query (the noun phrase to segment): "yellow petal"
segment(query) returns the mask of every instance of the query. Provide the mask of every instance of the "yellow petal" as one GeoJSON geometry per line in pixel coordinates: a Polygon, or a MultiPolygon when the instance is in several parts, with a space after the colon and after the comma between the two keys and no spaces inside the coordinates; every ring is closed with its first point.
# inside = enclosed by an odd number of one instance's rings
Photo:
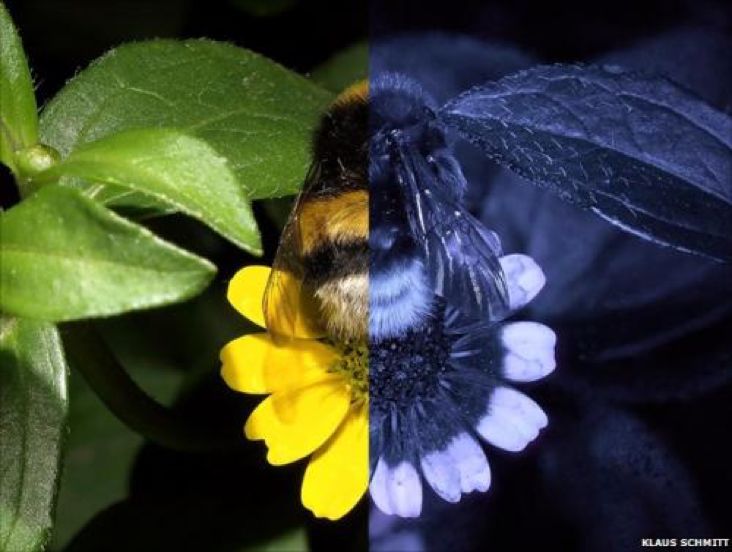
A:
{"type": "Polygon", "coordinates": [[[235,309],[252,322],[261,327],[266,328],[263,310],[263,299],[271,269],[265,266],[248,266],[238,271],[230,281],[226,298],[235,309]]]}
{"type": "Polygon", "coordinates": [[[267,333],[258,333],[244,336],[230,342],[222,349],[220,357],[223,364],[221,374],[228,386],[237,391],[248,393],[270,393],[295,387],[303,387],[332,376],[327,370],[338,360],[338,353],[331,347],[314,340],[291,340],[281,345],[274,343],[267,333]]]}
{"type": "Polygon", "coordinates": [[[263,304],[264,316],[268,330],[277,337],[288,338],[316,339],[324,335],[323,329],[319,325],[319,310],[318,303],[311,290],[304,285],[301,279],[282,269],[274,268],[271,273],[271,287],[267,290],[268,294],[263,304]]]}
{"type": "Polygon", "coordinates": [[[364,405],[349,414],[331,439],[312,456],[305,473],[301,495],[303,505],[313,512],[315,516],[336,520],[348,513],[358,502],[368,487],[368,407],[364,405]]]}
{"type": "Polygon", "coordinates": [[[269,450],[267,458],[272,465],[280,465],[290,463],[307,456],[323,444],[336,430],[348,412],[350,401],[350,392],[340,376],[331,376],[324,381],[302,388],[277,392],[267,398],[256,408],[247,421],[245,427],[245,435],[252,440],[264,439],[269,450]]]}

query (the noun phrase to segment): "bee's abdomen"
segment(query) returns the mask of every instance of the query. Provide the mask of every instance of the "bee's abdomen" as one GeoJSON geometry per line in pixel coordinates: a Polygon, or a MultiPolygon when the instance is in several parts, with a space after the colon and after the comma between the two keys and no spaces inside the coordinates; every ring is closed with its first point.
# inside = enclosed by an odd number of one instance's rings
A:
{"type": "Polygon", "coordinates": [[[345,340],[365,338],[368,327],[368,297],[369,279],[368,268],[369,256],[367,239],[360,239],[352,241],[323,243],[303,258],[306,280],[311,284],[320,305],[320,309],[327,328],[328,334],[345,340]]]}
{"type": "Polygon", "coordinates": [[[364,190],[351,190],[308,201],[300,211],[299,225],[300,235],[300,252],[305,279],[313,289],[320,304],[321,313],[329,334],[342,339],[364,339],[368,328],[368,266],[369,262],[368,233],[369,229],[368,192],[364,190]]]}
{"type": "Polygon", "coordinates": [[[339,278],[344,278],[354,274],[368,272],[369,257],[368,244],[367,240],[361,239],[347,242],[325,242],[303,257],[303,262],[306,278],[317,285],[339,278]]]}

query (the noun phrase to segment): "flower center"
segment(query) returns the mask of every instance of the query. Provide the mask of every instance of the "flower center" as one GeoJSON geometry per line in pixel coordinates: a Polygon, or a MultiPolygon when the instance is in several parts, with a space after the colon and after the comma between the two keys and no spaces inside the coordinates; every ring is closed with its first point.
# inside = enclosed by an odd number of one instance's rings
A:
{"type": "Polygon", "coordinates": [[[369,384],[369,355],[367,345],[362,341],[347,341],[340,343],[335,343],[334,345],[340,353],[340,359],[332,369],[346,378],[351,389],[354,403],[368,400],[369,384]]]}
{"type": "Polygon", "coordinates": [[[437,315],[429,318],[419,327],[411,330],[400,336],[370,343],[370,373],[371,409],[386,411],[394,407],[408,406],[419,400],[433,398],[437,393],[442,375],[449,370],[448,361],[455,336],[445,334],[443,311],[439,309],[437,315]]]}

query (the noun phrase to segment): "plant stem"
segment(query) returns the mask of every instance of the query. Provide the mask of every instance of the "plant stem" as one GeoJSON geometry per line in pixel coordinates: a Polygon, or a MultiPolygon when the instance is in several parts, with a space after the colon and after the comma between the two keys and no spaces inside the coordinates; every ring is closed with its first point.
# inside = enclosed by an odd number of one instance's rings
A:
{"type": "Polygon", "coordinates": [[[93,326],[86,321],[65,325],[63,333],[63,338],[72,367],[80,372],[93,390],[116,417],[135,432],[152,441],[167,448],[192,452],[210,451],[229,448],[236,443],[217,428],[206,428],[156,401],[137,385],[121,365],[93,326]]]}

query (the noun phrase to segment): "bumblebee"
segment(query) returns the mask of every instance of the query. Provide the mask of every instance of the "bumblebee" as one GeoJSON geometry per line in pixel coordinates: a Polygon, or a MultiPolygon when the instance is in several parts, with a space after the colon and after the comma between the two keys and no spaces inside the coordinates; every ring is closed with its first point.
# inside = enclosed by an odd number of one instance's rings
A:
{"type": "Polygon", "coordinates": [[[368,81],[360,81],[341,93],[323,116],[314,137],[313,154],[314,161],[282,234],[265,294],[263,307],[268,328],[275,337],[300,337],[316,335],[326,335],[343,341],[365,340],[368,328],[369,204],[368,179],[368,81]]]}
{"type": "Polygon", "coordinates": [[[500,319],[507,311],[507,292],[499,260],[500,240],[469,214],[461,202],[466,182],[434,103],[415,81],[396,74],[386,74],[372,80],[370,91],[366,80],[352,86],[338,97],[324,116],[314,138],[314,162],[282,236],[265,294],[264,311],[268,327],[275,336],[303,336],[326,335],[339,340],[379,341],[417,328],[431,314],[436,300],[449,304],[468,317],[483,321],[500,319]]]}
{"type": "Polygon", "coordinates": [[[370,339],[375,341],[396,336],[418,326],[433,311],[436,303],[443,301],[469,319],[482,322],[502,319],[508,309],[508,293],[499,260],[501,249],[498,237],[473,217],[464,206],[463,197],[467,184],[454,152],[448,129],[440,117],[438,106],[416,81],[400,74],[384,73],[372,79],[370,102],[370,141],[369,180],[371,195],[371,230],[369,242],[371,257],[370,306],[370,339]]]}

